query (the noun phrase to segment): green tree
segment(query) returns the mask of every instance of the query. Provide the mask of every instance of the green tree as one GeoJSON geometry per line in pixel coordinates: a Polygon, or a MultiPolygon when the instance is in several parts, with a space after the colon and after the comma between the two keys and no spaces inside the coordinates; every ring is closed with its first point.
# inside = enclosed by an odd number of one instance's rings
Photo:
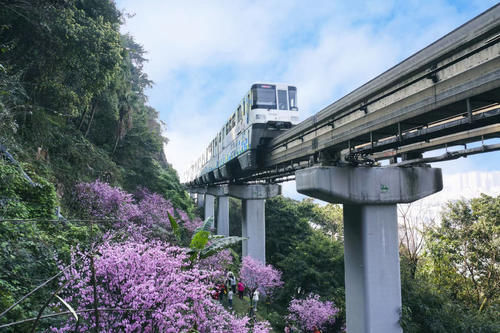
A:
{"type": "Polygon", "coordinates": [[[429,262],[427,269],[432,275],[440,289],[444,288],[455,294],[457,299],[464,301],[471,308],[480,312],[492,305],[499,305],[500,295],[500,196],[492,197],[483,194],[478,198],[448,203],[446,208],[442,215],[442,221],[439,227],[430,229],[427,236],[427,251],[426,255],[429,262]]]}
{"type": "MultiPolygon", "coordinates": [[[[341,205],[337,204],[331,204],[329,203],[325,205],[315,205],[313,209],[314,217],[313,223],[318,226],[323,230],[325,234],[329,235],[332,239],[343,240],[343,210],[341,205]]],[[[305,199],[308,200],[313,200],[311,199],[305,199]]]]}
{"type": "Polygon", "coordinates": [[[287,307],[292,297],[303,296],[313,292],[333,301],[341,310],[340,319],[336,321],[334,331],[338,330],[344,321],[344,283],[343,244],[330,236],[321,225],[325,220],[326,212],[311,200],[305,200],[301,202],[279,196],[266,201],[266,261],[270,263],[283,272],[284,287],[276,296],[271,306],[272,310],[268,317],[275,329],[282,329],[284,325],[283,317],[287,312],[287,307]],[[313,230],[312,225],[321,227],[317,230],[313,230]]]}

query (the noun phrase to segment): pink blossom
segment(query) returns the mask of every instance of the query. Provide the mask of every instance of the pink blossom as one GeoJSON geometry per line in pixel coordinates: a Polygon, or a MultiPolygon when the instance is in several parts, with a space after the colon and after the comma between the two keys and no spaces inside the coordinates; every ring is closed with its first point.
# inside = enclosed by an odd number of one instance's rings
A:
{"type": "MultiPolygon", "coordinates": [[[[147,243],[128,241],[123,243],[105,244],[98,247],[95,259],[95,270],[97,282],[98,302],[100,308],[138,309],[142,311],[101,312],[99,330],[103,332],[151,332],[155,331],[168,332],[181,332],[196,328],[200,332],[248,332],[248,317],[237,318],[222,307],[220,303],[210,297],[211,289],[215,282],[216,274],[201,268],[197,265],[190,267],[186,249],[170,245],[160,241],[151,241],[147,243]]],[[[91,280],[90,259],[83,255],[83,261],[66,273],[65,279],[69,281],[64,298],[77,309],[92,309],[94,300],[91,280]]],[[[94,329],[95,321],[93,312],[81,313],[82,318],[80,326],[80,331],[88,331],[94,329]]],[[[54,330],[58,332],[66,332],[74,330],[74,322],[54,330]]],[[[268,332],[266,324],[259,324],[261,328],[258,332],[268,332]]],[[[72,259],[74,262],[78,256],[75,252],[72,259]]]]}
{"type": "Polygon", "coordinates": [[[297,326],[306,331],[312,331],[315,325],[319,328],[323,328],[327,325],[332,325],[335,321],[335,317],[339,310],[339,309],[335,307],[333,302],[329,301],[321,301],[319,295],[311,294],[305,299],[292,299],[288,307],[289,314],[286,319],[296,323],[297,326]]]}
{"type": "Polygon", "coordinates": [[[256,289],[263,295],[268,295],[272,293],[274,289],[282,286],[283,282],[281,279],[281,272],[270,265],[265,265],[259,261],[252,258],[252,257],[247,256],[243,258],[241,271],[240,272],[240,277],[251,296],[256,289]]]}

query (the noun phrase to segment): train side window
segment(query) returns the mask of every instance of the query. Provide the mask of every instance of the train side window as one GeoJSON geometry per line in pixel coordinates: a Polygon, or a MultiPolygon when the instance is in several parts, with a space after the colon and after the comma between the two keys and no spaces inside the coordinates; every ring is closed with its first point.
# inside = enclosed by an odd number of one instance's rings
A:
{"type": "Polygon", "coordinates": [[[237,111],[237,122],[240,122],[242,118],[242,110],[241,105],[239,105],[237,111]]]}
{"type": "Polygon", "coordinates": [[[298,111],[297,102],[297,90],[295,87],[289,86],[288,89],[289,100],[290,110],[298,111]]]}
{"type": "Polygon", "coordinates": [[[278,90],[278,102],[279,110],[288,110],[287,93],[287,91],[285,90],[278,90]]]}

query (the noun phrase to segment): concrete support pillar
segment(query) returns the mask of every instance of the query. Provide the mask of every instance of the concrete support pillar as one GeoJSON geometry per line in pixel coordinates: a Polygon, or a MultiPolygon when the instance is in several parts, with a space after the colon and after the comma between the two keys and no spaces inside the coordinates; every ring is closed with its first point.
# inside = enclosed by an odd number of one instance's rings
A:
{"type": "Polygon", "coordinates": [[[398,322],[401,308],[401,295],[398,244],[397,203],[406,203],[414,201],[442,190],[442,170],[424,167],[404,168],[391,167],[387,168],[347,167],[314,167],[296,171],[296,186],[299,193],[330,202],[344,204],[344,242],[347,328],[348,332],[389,333],[398,333],[403,332],[398,322]]]}
{"type": "Polygon", "coordinates": [[[401,308],[401,295],[397,214],[396,204],[384,205],[346,205],[344,207],[344,245],[345,271],[347,327],[350,332],[402,332],[401,328],[398,322],[401,308]]]}
{"type": "Polygon", "coordinates": [[[222,196],[218,197],[217,220],[217,234],[227,236],[229,236],[229,197],[227,196],[222,196]]]}
{"type": "Polygon", "coordinates": [[[197,193],[197,206],[200,208],[204,207],[204,198],[205,194],[199,193],[197,193]]]}
{"type": "MultiPolygon", "coordinates": [[[[205,193],[204,208],[204,218],[205,220],[210,217],[214,218],[214,217],[215,197],[207,193],[206,195],[205,193]]],[[[213,228],[213,224],[212,222],[212,226],[213,228]]]]}
{"type": "Polygon", "coordinates": [[[266,260],[265,243],[265,199],[247,199],[242,201],[242,236],[248,238],[248,240],[244,240],[242,246],[242,257],[249,256],[262,262],[264,264],[266,260]]]}
{"type": "Polygon", "coordinates": [[[243,241],[242,246],[242,256],[250,256],[255,259],[265,263],[265,199],[281,194],[281,186],[274,184],[252,184],[250,185],[229,185],[227,193],[231,196],[242,200],[242,236],[249,239],[243,241]]]}

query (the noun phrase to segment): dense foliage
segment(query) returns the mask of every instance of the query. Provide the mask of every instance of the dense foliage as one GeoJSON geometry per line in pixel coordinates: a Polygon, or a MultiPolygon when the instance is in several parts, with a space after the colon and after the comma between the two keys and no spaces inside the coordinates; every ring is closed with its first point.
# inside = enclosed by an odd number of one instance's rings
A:
{"type": "MultiPolygon", "coordinates": [[[[88,222],[73,219],[101,218],[76,209],[74,187],[76,183],[98,180],[116,185],[132,193],[144,192],[144,198],[134,197],[134,205],[140,205],[143,211],[155,204],[176,206],[175,217],[187,221],[194,229],[201,221],[192,218],[192,204],[179,183],[176,173],[167,162],[163,152],[166,140],[163,136],[164,126],[158,119],[158,113],[148,105],[144,90],[152,83],[141,70],[145,61],[143,49],[129,36],[119,33],[123,17],[112,1],[80,0],[61,1],[57,0],[0,0],[0,146],[0,219],[38,219],[34,221],[4,221],[0,223],[0,310],[2,311],[33,288],[58,272],[55,257],[69,263],[71,248],[78,244],[82,250],[88,248],[99,229],[104,230],[112,225],[101,225],[92,229],[88,222]],[[19,165],[4,159],[4,148],[8,149],[19,165]],[[59,220],[55,210],[59,211],[69,220],[59,220]],[[23,172],[27,173],[32,181],[27,180],[23,172]]],[[[53,281],[0,318],[0,324],[37,316],[39,309],[50,296],[50,290],[55,287],[53,281]]],[[[159,217],[153,212],[147,216],[141,216],[146,225],[159,217]]],[[[155,223],[154,235],[163,234],[164,226],[155,223]]],[[[15,329],[29,331],[30,323],[15,329]]],[[[131,218],[132,212],[120,212],[131,218]]],[[[110,219],[118,216],[106,215],[110,219]]]]}
{"type": "MultiPolygon", "coordinates": [[[[71,247],[88,240],[89,230],[85,225],[77,224],[68,224],[56,221],[56,209],[58,202],[54,186],[45,179],[34,173],[26,168],[30,181],[18,166],[6,163],[0,159],[0,221],[0,266],[0,312],[5,309],[44,280],[58,272],[55,254],[62,258],[69,259],[71,247]],[[22,219],[31,219],[26,222],[22,219]]],[[[35,294],[26,301],[17,306],[4,317],[0,318],[0,324],[30,317],[36,316],[40,306],[45,302],[49,293],[45,290],[35,294]]]]}
{"type": "Polygon", "coordinates": [[[440,225],[427,229],[425,236],[426,240],[424,251],[415,267],[415,260],[407,256],[408,251],[402,251],[401,263],[403,307],[402,325],[406,332],[496,332],[500,330],[500,300],[499,296],[500,276],[499,264],[500,252],[499,242],[500,236],[500,197],[492,197],[483,194],[480,198],[450,202],[443,211],[440,225]]]}
{"type": "Polygon", "coordinates": [[[57,0],[39,1],[18,0],[10,1],[0,0],[0,110],[0,144],[5,144],[18,160],[28,163],[40,174],[55,184],[58,192],[62,197],[61,204],[66,208],[68,201],[68,193],[76,182],[99,179],[119,185],[133,192],[139,185],[162,195],[184,210],[191,211],[191,204],[186,193],[179,184],[177,175],[167,162],[162,149],[167,140],[163,136],[164,124],[159,121],[157,111],[148,106],[144,90],[152,84],[142,69],[145,60],[144,51],[130,36],[119,34],[123,17],[112,1],[57,0]]]}

